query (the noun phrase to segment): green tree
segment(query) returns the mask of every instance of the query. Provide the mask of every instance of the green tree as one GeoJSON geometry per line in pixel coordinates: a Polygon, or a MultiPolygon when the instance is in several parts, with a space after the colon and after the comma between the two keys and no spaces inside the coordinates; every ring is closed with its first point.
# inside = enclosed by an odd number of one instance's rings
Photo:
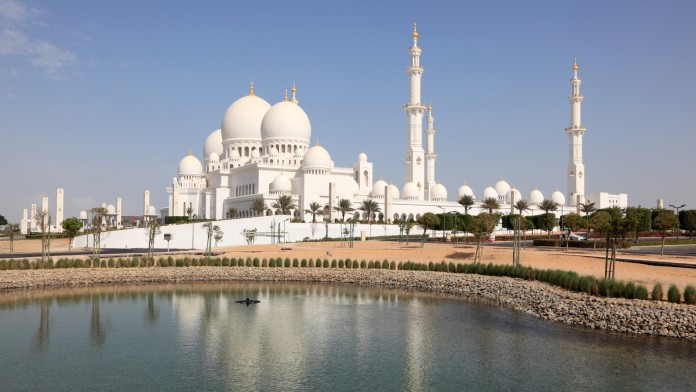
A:
{"type": "Polygon", "coordinates": [[[236,218],[239,212],[237,208],[231,207],[227,209],[226,216],[229,220],[230,219],[236,218]]]}
{"type": "Polygon", "coordinates": [[[468,214],[469,209],[473,206],[475,205],[475,197],[471,195],[465,195],[461,197],[460,197],[458,201],[458,203],[464,207],[465,209],[465,214],[468,214]]]}
{"type": "Polygon", "coordinates": [[[334,207],[335,210],[341,213],[341,222],[344,222],[346,213],[354,211],[354,209],[350,200],[348,199],[341,199],[338,201],[338,205],[334,207]]]}
{"type": "Polygon", "coordinates": [[[7,223],[4,231],[3,234],[4,235],[8,237],[10,243],[9,252],[12,253],[13,251],[13,246],[15,235],[18,229],[18,225],[17,224],[7,223]]]}
{"type": "Polygon", "coordinates": [[[470,230],[477,240],[477,246],[474,258],[474,263],[480,263],[483,258],[483,252],[484,244],[490,237],[500,217],[498,214],[482,213],[473,218],[471,225],[471,229],[470,230]]]}
{"type": "Polygon", "coordinates": [[[571,213],[563,216],[563,223],[564,227],[568,228],[572,231],[577,231],[581,229],[586,227],[586,223],[585,219],[576,213],[571,213]]]}
{"type": "Polygon", "coordinates": [[[37,211],[34,217],[38,227],[41,232],[41,244],[42,254],[41,261],[45,263],[50,257],[50,237],[51,217],[48,211],[37,211]]]}
{"type": "Polygon", "coordinates": [[[297,208],[292,199],[291,195],[281,195],[272,206],[272,208],[279,209],[283,215],[289,215],[293,209],[297,208]]]}
{"type": "Polygon", "coordinates": [[[0,226],[4,225],[8,225],[8,222],[6,218],[2,215],[0,215],[0,226]]]}
{"type": "Polygon", "coordinates": [[[586,237],[589,241],[589,236],[590,224],[589,220],[590,218],[590,214],[596,211],[595,203],[585,202],[587,203],[584,203],[579,205],[580,209],[585,215],[587,231],[586,233],[586,237]]]}
{"type": "Polygon", "coordinates": [[[212,223],[214,222],[205,222],[202,226],[206,231],[207,238],[206,245],[206,249],[205,254],[209,259],[212,254],[212,241],[213,237],[217,237],[222,238],[222,232],[219,226],[212,223]]]}
{"type": "Polygon", "coordinates": [[[316,223],[316,215],[322,212],[322,207],[320,203],[316,202],[311,202],[308,207],[310,207],[303,212],[313,215],[312,216],[312,223],[316,223]]]}
{"type": "Polygon", "coordinates": [[[379,204],[375,201],[370,199],[366,199],[362,203],[358,208],[358,210],[362,211],[367,214],[368,220],[370,227],[370,236],[372,236],[371,230],[372,224],[374,220],[374,216],[381,211],[379,204]]]}
{"type": "Polygon", "coordinates": [[[539,209],[544,211],[547,214],[552,211],[556,211],[558,209],[559,205],[559,204],[552,200],[548,199],[544,199],[539,205],[539,209]]]}
{"type": "Polygon", "coordinates": [[[89,231],[93,236],[93,243],[92,256],[95,262],[98,262],[101,250],[101,246],[102,234],[104,232],[105,228],[104,220],[106,217],[107,212],[106,208],[101,207],[91,208],[92,217],[89,231]]]}
{"type": "Polygon", "coordinates": [[[629,207],[625,209],[624,226],[628,232],[635,232],[635,242],[639,241],[638,240],[639,233],[643,231],[650,231],[651,227],[652,213],[650,209],[639,207],[629,207]]]}
{"type": "Polygon", "coordinates": [[[529,204],[527,200],[519,200],[515,202],[514,208],[518,210],[520,215],[523,215],[524,212],[530,210],[530,208],[529,204]]]}
{"type": "Polygon", "coordinates": [[[250,209],[258,216],[262,215],[266,211],[267,207],[263,199],[261,198],[256,198],[251,204],[250,209]]]}
{"type": "Polygon", "coordinates": [[[82,227],[82,224],[80,220],[74,217],[72,217],[64,220],[61,224],[64,233],[69,239],[69,251],[71,246],[71,245],[74,238],[79,232],[82,227]]]}
{"type": "Polygon", "coordinates": [[[147,229],[146,234],[148,241],[148,253],[147,260],[152,262],[154,266],[154,246],[156,238],[161,232],[159,219],[153,218],[148,220],[146,227],[147,229]]]}
{"type": "MultiPolygon", "coordinates": [[[[597,211],[590,216],[589,222],[588,231],[591,229],[596,232],[599,233],[599,237],[603,238],[603,234],[609,232],[611,229],[611,225],[609,213],[605,211],[597,211]]],[[[594,249],[596,249],[597,239],[595,235],[594,245],[594,249]]]]}
{"type": "Polygon", "coordinates": [[[427,212],[421,216],[417,221],[419,225],[423,228],[423,239],[421,242],[421,247],[425,246],[424,245],[425,239],[425,235],[427,230],[434,230],[439,224],[439,220],[438,216],[431,212],[427,212]]]}
{"type": "Polygon", "coordinates": [[[664,255],[664,250],[665,240],[668,232],[677,229],[679,226],[679,221],[676,215],[672,211],[666,210],[659,210],[653,219],[652,225],[653,229],[659,231],[662,239],[661,255],[664,255]]]}
{"type": "Polygon", "coordinates": [[[494,210],[498,210],[500,208],[500,204],[496,198],[488,198],[484,199],[480,207],[483,209],[487,209],[489,215],[492,215],[494,210]]]}
{"type": "Polygon", "coordinates": [[[536,228],[542,230],[547,231],[549,240],[551,236],[551,232],[556,225],[557,220],[555,214],[551,213],[545,213],[538,216],[536,223],[536,228]]]}
{"type": "Polygon", "coordinates": [[[679,212],[679,216],[680,226],[683,230],[687,230],[690,235],[690,240],[692,240],[694,231],[696,231],[696,210],[684,210],[679,212]]]}

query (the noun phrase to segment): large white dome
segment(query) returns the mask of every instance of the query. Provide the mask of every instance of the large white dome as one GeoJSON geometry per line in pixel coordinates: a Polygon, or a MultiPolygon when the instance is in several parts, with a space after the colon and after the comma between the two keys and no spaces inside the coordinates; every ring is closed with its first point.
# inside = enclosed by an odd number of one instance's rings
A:
{"type": "Polygon", "coordinates": [[[291,181],[285,174],[281,173],[281,174],[277,175],[274,179],[270,185],[270,193],[287,193],[291,192],[292,188],[291,181]]]}
{"type": "Polygon", "coordinates": [[[498,200],[498,193],[495,188],[489,186],[484,189],[481,200],[483,201],[489,198],[494,198],[492,199],[498,200]]]}
{"type": "Polygon", "coordinates": [[[320,145],[316,144],[307,151],[304,156],[302,167],[306,170],[331,170],[333,167],[333,162],[327,150],[320,145]]]}
{"type": "Polygon", "coordinates": [[[534,205],[538,205],[542,203],[544,199],[544,196],[542,192],[535,188],[535,189],[530,192],[528,200],[529,204],[534,205]]]}
{"type": "Polygon", "coordinates": [[[434,185],[432,189],[430,191],[430,197],[432,200],[439,201],[443,201],[447,199],[447,191],[444,185],[437,183],[439,184],[434,185]]]}
{"type": "Polygon", "coordinates": [[[372,196],[375,197],[384,197],[385,195],[385,189],[388,185],[385,180],[380,179],[373,184],[372,191],[372,196]]]}
{"type": "Polygon", "coordinates": [[[85,210],[83,210],[79,212],[79,214],[78,219],[83,220],[89,219],[88,218],[87,211],[85,210]]]}
{"type": "Polygon", "coordinates": [[[565,205],[566,201],[565,197],[561,191],[557,190],[551,194],[551,200],[558,204],[560,206],[561,206],[565,205]]]}
{"type": "Polygon", "coordinates": [[[367,162],[367,155],[364,153],[360,153],[358,157],[359,162],[367,162]]]}
{"type": "Polygon", "coordinates": [[[308,117],[299,105],[290,101],[281,101],[270,108],[262,119],[261,128],[261,136],[264,140],[269,139],[297,139],[309,142],[311,135],[311,125],[308,117]]]}
{"type": "Polygon", "coordinates": [[[178,175],[199,175],[203,174],[203,168],[201,162],[193,155],[189,154],[182,159],[179,163],[178,168],[178,175]]]}
{"type": "Polygon", "coordinates": [[[419,195],[419,190],[415,183],[411,182],[408,182],[404,185],[403,190],[403,198],[408,200],[413,199],[418,199],[419,195]]]}
{"type": "Polygon", "coordinates": [[[495,189],[498,195],[501,196],[505,196],[509,192],[511,188],[509,184],[505,181],[502,179],[495,184],[495,189]]]}
{"type": "Polygon", "coordinates": [[[400,193],[399,188],[392,184],[389,184],[389,191],[392,198],[393,199],[399,199],[400,197],[400,193]]]}
{"type": "Polygon", "coordinates": [[[219,156],[223,154],[222,135],[221,129],[217,129],[210,134],[206,139],[203,146],[203,155],[204,159],[209,158],[210,154],[215,153],[219,156]]]}
{"type": "Polygon", "coordinates": [[[522,198],[521,193],[515,188],[513,188],[509,190],[505,196],[505,202],[510,205],[513,201],[513,197],[512,196],[514,193],[514,204],[523,199],[522,198]]]}
{"type": "Polygon", "coordinates": [[[254,95],[248,95],[237,100],[228,107],[224,114],[221,129],[221,135],[223,140],[250,140],[261,141],[261,124],[265,114],[271,107],[269,103],[262,99],[254,95]]]}
{"type": "Polygon", "coordinates": [[[110,204],[106,206],[106,214],[109,215],[116,215],[116,209],[114,205],[110,204]]]}
{"type": "Polygon", "coordinates": [[[465,184],[460,187],[459,188],[457,194],[458,199],[464,196],[474,196],[475,198],[473,191],[468,185],[465,184]]]}

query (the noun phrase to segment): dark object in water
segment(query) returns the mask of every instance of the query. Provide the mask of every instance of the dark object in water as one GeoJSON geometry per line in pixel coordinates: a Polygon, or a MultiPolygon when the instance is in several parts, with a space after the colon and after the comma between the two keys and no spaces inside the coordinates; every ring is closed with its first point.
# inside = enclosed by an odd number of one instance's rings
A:
{"type": "Polygon", "coordinates": [[[254,299],[247,298],[244,300],[238,300],[234,302],[239,303],[246,304],[246,305],[259,303],[262,301],[254,299]]]}

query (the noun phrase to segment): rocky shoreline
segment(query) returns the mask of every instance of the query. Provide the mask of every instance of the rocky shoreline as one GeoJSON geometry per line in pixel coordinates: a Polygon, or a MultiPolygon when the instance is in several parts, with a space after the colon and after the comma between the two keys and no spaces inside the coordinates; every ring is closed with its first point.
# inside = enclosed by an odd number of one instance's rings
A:
{"type": "Polygon", "coordinates": [[[696,306],[653,301],[595,297],[585,294],[566,291],[545,283],[502,277],[415,271],[292,268],[216,267],[189,267],[185,268],[150,268],[74,269],[0,271],[0,293],[9,291],[66,287],[79,287],[104,284],[132,284],[210,281],[284,281],[338,283],[363,285],[452,294],[489,300],[505,307],[512,308],[543,319],[596,329],[638,335],[651,335],[696,340],[696,306]]]}

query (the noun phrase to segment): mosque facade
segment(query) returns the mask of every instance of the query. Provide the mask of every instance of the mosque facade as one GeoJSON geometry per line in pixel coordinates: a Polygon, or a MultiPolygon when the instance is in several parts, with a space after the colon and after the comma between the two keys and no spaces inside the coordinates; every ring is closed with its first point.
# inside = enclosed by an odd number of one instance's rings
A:
{"type": "MultiPolygon", "coordinates": [[[[514,202],[523,198],[521,192],[502,179],[492,187],[486,187],[478,198],[466,183],[459,187],[453,200],[448,200],[449,193],[443,185],[436,182],[435,120],[431,106],[423,104],[421,98],[421,78],[424,71],[420,64],[421,49],[418,45],[418,34],[415,24],[409,49],[410,63],[407,69],[409,81],[409,98],[403,108],[406,118],[405,182],[401,188],[380,179],[375,181],[373,165],[364,152],[359,154],[351,167],[336,167],[329,153],[318,141],[311,145],[311,122],[299,103],[294,83],[289,97],[286,89],[284,100],[272,105],[254,93],[253,81],[248,94],[231,103],[223,115],[221,128],[212,132],[203,143],[203,162],[190,152],[179,162],[177,175],[167,189],[168,205],[160,211],[162,216],[193,216],[208,219],[225,219],[228,210],[234,208],[240,218],[259,216],[251,207],[255,200],[263,199],[265,206],[264,216],[281,214],[271,206],[283,195],[290,196],[297,208],[292,211],[294,219],[309,221],[312,215],[304,212],[313,201],[329,208],[330,220],[337,218],[334,208],[340,199],[349,199],[354,209],[368,199],[378,202],[381,210],[372,217],[376,220],[417,219],[426,212],[465,212],[456,200],[466,195],[474,196],[478,202],[490,198],[498,199],[502,211],[511,210],[514,202]]],[[[585,170],[582,158],[582,140],[586,130],[581,121],[582,99],[577,62],[574,60],[570,97],[570,126],[565,130],[569,140],[569,157],[566,195],[557,189],[548,198],[558,203],[560,213],[569,212],[584,202],[596,202],[596,207],[627,207],[627,195],[602,192],[591,195],[585,195],[585,170]]],[[[526,199],[533,208],[546,198],[539,189],[532,189],[526,199]]],[[[353,217],[369,219],[363,212],[355,211],[353,217]]],[[[476,215],[480,210],[473,208],[471,212],[476,215]]]]}

